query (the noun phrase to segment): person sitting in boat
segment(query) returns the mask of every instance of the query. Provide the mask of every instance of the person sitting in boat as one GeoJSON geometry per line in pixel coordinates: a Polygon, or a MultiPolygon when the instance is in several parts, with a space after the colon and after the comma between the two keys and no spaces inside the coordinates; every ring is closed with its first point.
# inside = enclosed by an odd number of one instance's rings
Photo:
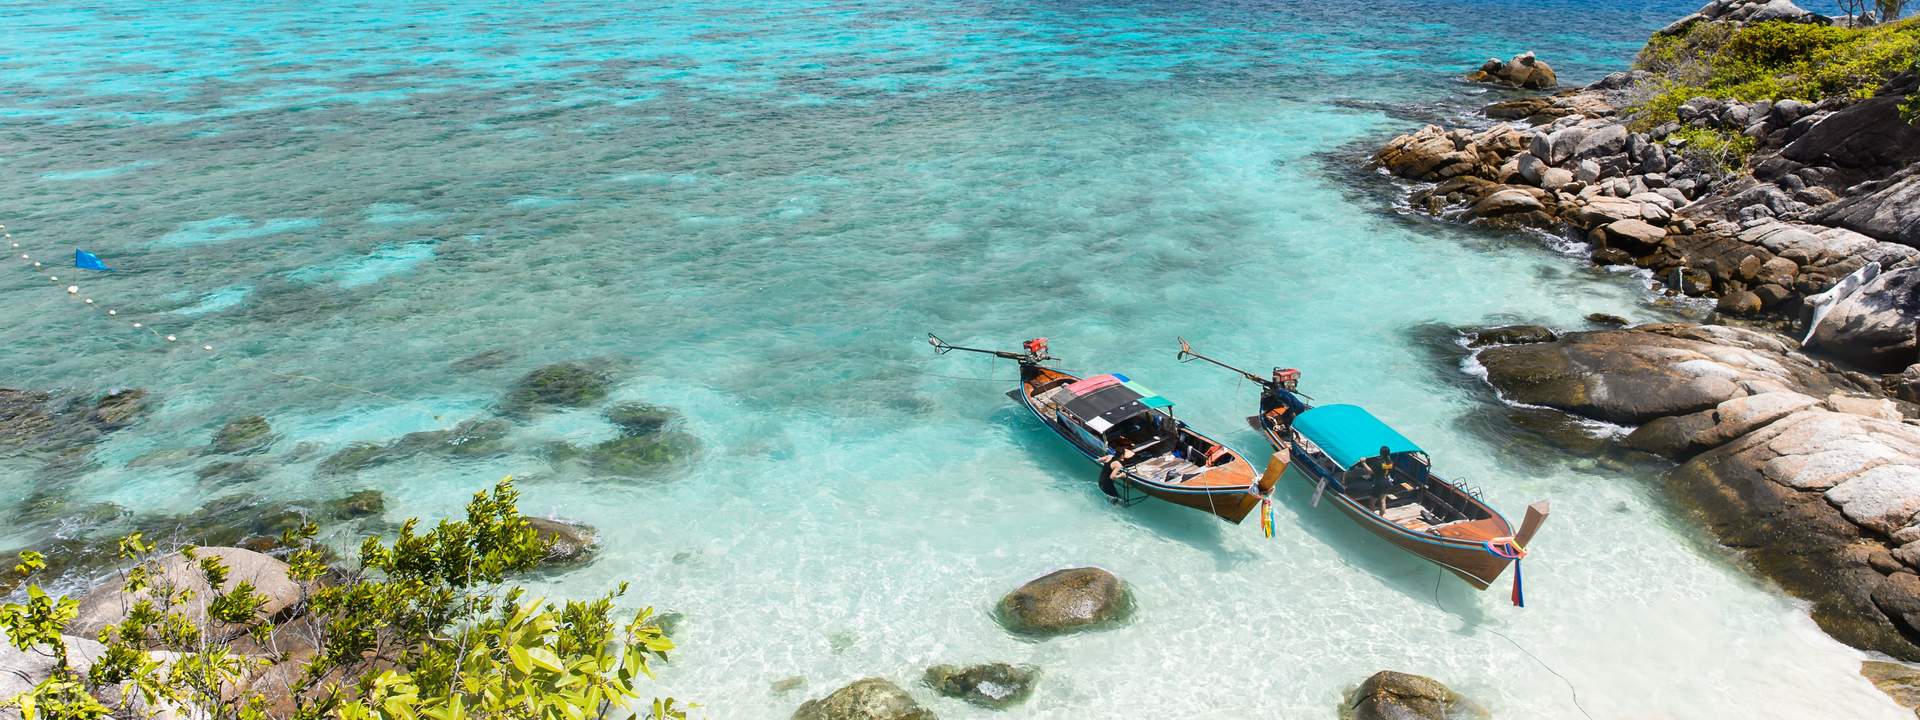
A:
{"type": "Polygon", "coordinates": [[[1300,373],[1297,369],[1287,368],[1273,368],[1270,379],[1262,383],[1261,407],[1268,418],[1278,427],[1285,429],[1290,427],[1294,416],[1302,410],[1301,402],[1295,394],[1300,373]]]}

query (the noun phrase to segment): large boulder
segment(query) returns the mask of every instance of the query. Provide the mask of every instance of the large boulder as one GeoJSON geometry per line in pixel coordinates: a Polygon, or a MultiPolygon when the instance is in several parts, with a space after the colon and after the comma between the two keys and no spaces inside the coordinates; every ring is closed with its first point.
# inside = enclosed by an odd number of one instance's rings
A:
{"type": "Polygon", "coordinates": [[[1820,120],[1781,151],[1782,157],[1805,164],[1836,167],[1885,174],[1920,160],[1920,126],[1905,122],[1900,107],[1905,98],[1890,95],[1870,99],[1851,105],[1820,120]]]}
{"type": "Polygon", "coordinates": [[[1468,81],[1495,84],[1524,89],[1543,90],[1557,87],[1557,75],[1547,63],[1537,59],[1533,52],[1526,52],[1504,62],[1496,58],[1489,59],[1478,69],[1467,76],[1468,81]]]}
{"type": "Polygon", "coordinates": [[[999,621],[1013,633],[1031,636],[1049,636],[1105,627],[1124,621],[1132,609],[1131,595],[1125,583],[1113,574],[1100,568],[1084,567],[1059,570],[1029,582],[1005,596],[997,605],[999,621]]]}
{"type": "Polygon", "coordinates": [[[1920,659],[1920,648],[1910,638],[1920,637],[1920,583],[1896,583],[1883,570],[1892,559],[1911,567],[1920,561],[1920,555],[1893,551],[1891,559],[1882,538],[1915,539],[1920,530],[1909,530],[1920,511],[1920,428],[1888,419],[1810,408],[1783,417],[1720,447],[1705,452],[1668,473],[1667,484],[1682,501],[1700,514],[1723,544],[1748,551],[1749,560],[1788,591],[1811,602],[1813,618],[1830,634],[1850,644],[1907,659],[1920,659]]]}
{"type": "Polygon", "coordinates": [[[1912,247],[1920,247],[1920,164],[1916,164],[1883,182],[1876,189],[1850,193],[1845,197],[1821,207],[1810,219],[1815,222],[1849,229],[1876,239],[1912,247]]]}
{"type": "Polygon", "coordinates": [[[823,698],[806,701],[792,716],[792,720],[934,720],[935,716],[932,712],[921,708],[907,692],[888,680],[877,678],[866,678],[843,687],[823,698]]]}
{"type": "Polygon", "coordinates": [[[1875,372],[1898,372],[1920,359],[1920,348],[1916,348],[1916,332],[1920,330],[1920,267],[1909,266],[1885,272],[1868,282],[1852,295],[1833,306],[1815,329],[1809,344],[1812,348],[1875,372]]]}
{"type": "Polygon", "coordinates": [[[1636,425],[1661,417],[1701,412],[1738,397],[1782,390],[1823,398],[1833,387],[1824,372],[1777,337],[1750,330],[1713,325],[1651,324],[1630,328],[1568,333],[1557,341],[1487,348],[1479,357],[1490,383],[1509,401],[1548,407],[1603,421],[1636,425]]]}
{"type": "Polygon", "coordinates": [[[1733,398],[1720,403],[1715,408],[1687,415],[1656,418],[1634,430],[1624,441],[1627,446],[1675,459],[1685,459],[1698,453],[1721,445],[1791,414],[1821,404],[1816,398],[1790,391],[1777,391],[1733,398]]]}
{"type": "MultiPolygon", "coordinates": [[[[0,704],[31,690],[42,681],[50,677],[56,667],[54,659],[36,649],[31,651],[21,650],[14,646],[4,631],[0,631],[0,704]]],[[[61,639],[65,647],[69,668],[83,674],[105,651],[105,647],[95,640],[64,634],[61,639]]],[[[19,718],[18,712],[0,709],[0,718],[19,718]]]]}
{"type": "MultiPolygon", "coordinates": [[[[218,591],[231,593],[240,583],[248,583],[266,599],[258,611],[255,623],[279,619],[296,610],[303,597],[302,589],[288,577],[288,566],[280,560],[246,549],[231,547],[203,547],[195,551],[197,558],[217,558],[227,566],[228,574],[218,591]]],[[[177,552],[158,559],[151,574],[152,584],[191,591],[193,597],[173,609],[221,639],[230,639],[244,634],[252,625],[212,627],[207,614],[207,607],[214,593],[198,562],[177,552]]],[[[80,599],[78,614],[67,628],[71,633],[95,637],[104,627],[124,622],[137,601],[153,597],[149,589],[131,595],[118,585],[108,584],[95,589],[80,599]]]]}
{"type": "Polygon", "coordinates": [[[1340,715],[1351,720],[1452,720],[1465,717],[1488,717],[1486,712],[1438,681],[1427,677],[1392,671],[1381,671],[1367,678],[1348,698],[1340,715]]]}
{"type": "Polygon", "coordinates": [[[1395,175],[1413,179],[1441,179],[1478,173],[1482,164],[1479,156],[1468,147],[1464,138],[1457,137],[1436,125],[1428,125],[1414,132],[1396,137],[1375,154],[1373,161],[1395,175]]]}
{"type": "Polygon", "coordinates": [[[928,668],[923,681],[941,695],[961,699],[972,704],[994,709],[1006,709],[1025,701],[1031,694],[1038,675],[1035,668],[1004,663],[992,663],[963,667],[948,665],[940,665],[928,668]]]}

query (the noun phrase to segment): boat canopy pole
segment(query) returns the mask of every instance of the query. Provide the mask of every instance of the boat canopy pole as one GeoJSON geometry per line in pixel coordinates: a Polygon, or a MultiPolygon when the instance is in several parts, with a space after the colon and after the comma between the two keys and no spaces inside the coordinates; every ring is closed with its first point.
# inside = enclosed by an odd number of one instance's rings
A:
{"type": "Polygon", "coordinates": [[[935,350],[937,355],[956,350],[993,355],[1005,359],[1013,360],[1025,364],[1035,364],[1048,360],[1057,360],[1058,358],[1042,353],[1019,353],[952,345],[939,338],[935,334],[928,333],[928,342],[935,350]]]}
{"type": "Polygon", "coordinates": [[[1198,359],[1237,373],[1243,376],[1250,381],[1260,385],[1265,386],[1269,381],[1265,378],[1256,375],[1193,351],[1189,343],[1183,338],[1177,338],[1181,349],[1177,356],[1180,362],[1185,363],[1194,359],[1198,359]]]}

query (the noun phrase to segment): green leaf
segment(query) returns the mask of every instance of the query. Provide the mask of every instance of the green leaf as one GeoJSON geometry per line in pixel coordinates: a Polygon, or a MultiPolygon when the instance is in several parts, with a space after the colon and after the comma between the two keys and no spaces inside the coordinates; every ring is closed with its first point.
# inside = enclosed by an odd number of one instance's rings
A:
{"type": "Polygon", "coordinates": [[[524,651],[534,664],[548,671],[557,673],[564,672],[565,667],[558,657],[550,650],[544,647],[535,647],[524,651]]]}
{"type": "Polygon", "coordinates": [[[517,645],[510,645],[507,649],[511,663],[522,674],[531,674],[531,658],[527,650],[517,645]]]}

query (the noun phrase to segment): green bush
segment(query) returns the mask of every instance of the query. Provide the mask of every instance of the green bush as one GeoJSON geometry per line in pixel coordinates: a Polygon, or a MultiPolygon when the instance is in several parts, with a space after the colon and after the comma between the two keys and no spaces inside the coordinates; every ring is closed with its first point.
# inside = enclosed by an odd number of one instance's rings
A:
{"type": "Polygon", "coordinates": [[[1689,161],[1726,174],[1741,170],[1758,145],[1754,138],[1734,132],[1702,128],[1685,128],[1668,136],[1668,142],[1679,145],[1681,155],[1689,161]]]}
{"type": "MultiPolygon", "coordinates": [[[[426,532],[409,520],[391,543],[368,537],[355,568],[327,568],[311,522],[287,533],[289,578],[300,586],[307,610],[298,631],[276,628],[261,612],[266,598],[245,582],[221,592],[228,571],[216,556],[196,557],[194,547],[180,549],[213,589],[204,626],[185,610],[198,601],[156,569],[164,555],[136,533],[121,541],[121,555],[131,564],[123,585],[130,594],[145,593],[123,622],[99,633],[107,650],[84,671],[67,654],[63,637],[79,609],[75,598],[53,598],[35,583],[26,587],[26,602],[0,604],[0,629],[16,648],[48,658],[54,670],[26,694],[0,699],[0,710],[16,709],[25,720],[91,720],[156,717],[172,706],[199,708],[212,720],[558,720],[634,712],[638,718],[684,719],[686,709],[671,698],[640,702],[639,682],[674,646],[646,609],[620,623],[612,607],[626,585],[591,602],[525,600],[521,589],[501,586],[508,576],[533,569],[549,549],[522,514],[510,478],[472,498],[465,521],[442,521],[426,532]],[[260,648],[299,638],[314,644],[312,659],[293,660],[292,696],[276,706],[261,694],[236,689],[268,662],[235,650],[242,637],[260,648]],[[169,652],[164,664],[150,650],[169,652]]],[[[45,568],[43,555],[28,550],[13,570],[30,577],[45,568]]]]}
{"type": "Polygon", "coordinates": [[[1920,55],[1920,19],[1909,19],[1866,28],[1847,28],[1800,23],[1766,22],[1735,28],[1726,23],[1698,22],[1679,35],[1653,37],[1637,58],[1636,67],[1657,74],[1654,84],[1641,90],[1645,99],[1631,107],[1635,129],[1644,130],[1676,119],[1676,108],[1695,96],[1746,101],[1796,99],[1814,100],[1838,96],[1861,98],[1870,96],[1883,82],[1909,68],[1920,55]]]}

